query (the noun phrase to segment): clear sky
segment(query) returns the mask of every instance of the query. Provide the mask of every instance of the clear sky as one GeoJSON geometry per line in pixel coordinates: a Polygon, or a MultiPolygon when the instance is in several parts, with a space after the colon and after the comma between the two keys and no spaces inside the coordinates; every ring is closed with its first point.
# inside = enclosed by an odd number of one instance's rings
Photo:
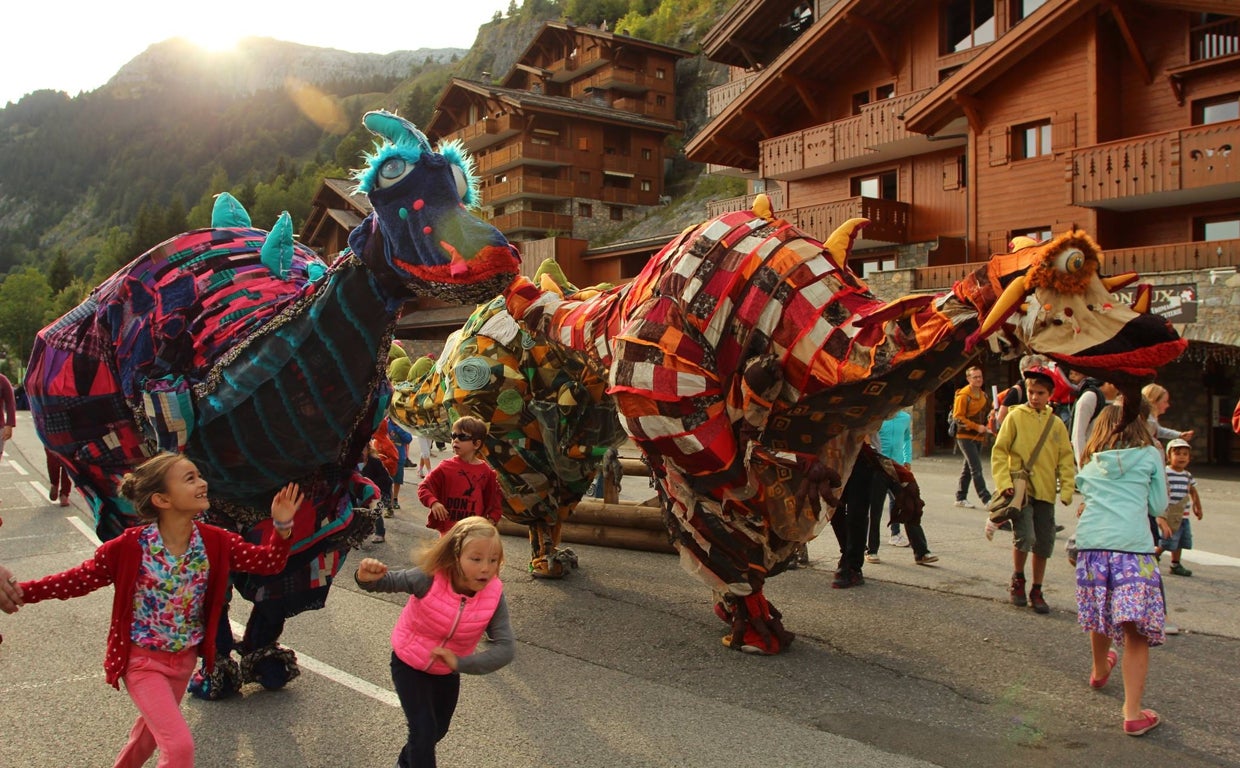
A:
{"type": "Polygon", "coordinates": [[[409,0],[403,3],[330,2],[326,0],[214,0],[208,3],[170,0],[13,0],[0,13],[6,31],[0,40],[0,107],[32,91],[47,88],[65,91],[72,95],[100,87],[125,64],[154,43],[180,36],[212,49],[225,49],[244,36],[259,36],[355,52],[386,52],[424,48],[470,48],[481,25],[491,20],[496,11],[507,12],[508,0],[409,0]]]}

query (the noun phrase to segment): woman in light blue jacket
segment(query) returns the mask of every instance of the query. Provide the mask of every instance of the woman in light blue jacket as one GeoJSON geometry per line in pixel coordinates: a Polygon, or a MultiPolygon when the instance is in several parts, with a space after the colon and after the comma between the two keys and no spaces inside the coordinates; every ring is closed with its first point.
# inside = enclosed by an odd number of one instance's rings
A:
{"type": "Polygon", "coordinates": [[[1145,423],[1138,418],[1121,427],[1122,407],[1107,406],[1094,422],[1075,482],[1085,499],[1075,535],[1078,556],[1076,562],[1078,622],[1090,635],[1092,651],[1091,688],[1103,688],[1119,658],[1111,643],[1123,648],[1124,730],[1128,735],[1141,736],[1161,723],[1158,713],[1141,707],[1149,660],[1149,648],[1164,643],[1165,605],[1161,579],[1148,520],[1153,517],[1164,534],[1170,531],[1163,516],[1169,498],[1161,451],[1155,447],[1145,423]]]}

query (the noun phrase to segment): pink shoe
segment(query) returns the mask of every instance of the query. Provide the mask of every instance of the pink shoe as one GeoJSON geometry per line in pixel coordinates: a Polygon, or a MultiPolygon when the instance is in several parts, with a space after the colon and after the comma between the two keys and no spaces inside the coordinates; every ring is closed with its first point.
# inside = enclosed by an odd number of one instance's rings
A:
{"type": "Polygon", "coordinates": [[[1161,724],[1161,719],[1156,711],[1149,709],[1143,709],[1141,712],[1141,717],[1137,719],[1124,721],[1124,730],[1127,735],[1132,736],[1140,736],[1152,730],[1161,724]]]}
{"type": "Polygon", "coordinates": [[[59,498],[59,507],[67,507],[70,505],[69,498],[68,494],[62,494],[59,498]]]}
{"type": "Polygon", "coordinates": [[[1107,652],[1107,673],[1100,678],[1093,677],[1092,672],[1089,681],[1090,686],[1096,689],[1100,689],[1104,687],[1108,681],[1111,673],[1117,662],[1118,656],[1115,650],[1112,649],[1107,652]]]}

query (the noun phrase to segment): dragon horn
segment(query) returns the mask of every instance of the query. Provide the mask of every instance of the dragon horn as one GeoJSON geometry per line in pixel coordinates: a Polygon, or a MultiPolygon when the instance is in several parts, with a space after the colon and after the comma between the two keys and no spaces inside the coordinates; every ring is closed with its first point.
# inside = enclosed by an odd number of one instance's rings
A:
{"type": "Polygon", "coordinates": [[[850,255],[854,241],[864,227],[871,223],[869,219],[861,218],[852,218],[841,224],[827,239],[824,243],[824,249],[828,257],[838,269],[843,270],[850,255]]]}
{"type": "Polygon", "coordinates": [[[365,114],[363,118],[363,125],[374,134],[383,138],[395,145],[401,144],[408,145],[411,139],[424,151],[429,153],[433,151],[426,137],[411,122],[392,113],[384,111],[372,111],[365,114]]]}
{"type": "Polygon", "coordinates": [[[1137,287],[1131,307],[1133,311],[1139,314],[1148,314],[1151,308],[1152,296],[1152,290],[1150,284],[1142,284],[1137,287]]]}
{"type": "Polygon", "coordinates": [[[992,308],[974,335],[980,338],[986,336],[1022,302],[1026,294],[1026,280],[1024,275],[1018,275],[1008,286],[992,308]]]}
{"type": "Polygon", "coordinates": [[[1100,279],[1107,292],[1112,293],[1127,286],[1139,278],[1138,272],[1130,272],[1100,279]]]}

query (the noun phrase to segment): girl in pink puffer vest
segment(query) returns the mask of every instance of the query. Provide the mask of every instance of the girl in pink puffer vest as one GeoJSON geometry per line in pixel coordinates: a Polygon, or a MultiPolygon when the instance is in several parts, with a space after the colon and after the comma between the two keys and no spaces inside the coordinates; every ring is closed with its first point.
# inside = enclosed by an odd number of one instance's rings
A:
{"type": "Polygon", "coordinates": [[[407,721],[408,737],[396,763],[402,768],[434,768],[436,743],[446,735],[456,706],[460,685],[460,673],[479,674],[491,673],[512,661],[515,643],[498,573],[505,557],[497,528],[484,517],[472,516],[460,521],[418,556],[415,568],[393,571],[377,559],[365,558],[360,563],[354,579],[363,590],[374,592],[405,592],[411,595],[393,630],[391,667],[394,685],[407,721]],[[485,631],[491,642],[485,651],[474,652],[485,631]]]}

